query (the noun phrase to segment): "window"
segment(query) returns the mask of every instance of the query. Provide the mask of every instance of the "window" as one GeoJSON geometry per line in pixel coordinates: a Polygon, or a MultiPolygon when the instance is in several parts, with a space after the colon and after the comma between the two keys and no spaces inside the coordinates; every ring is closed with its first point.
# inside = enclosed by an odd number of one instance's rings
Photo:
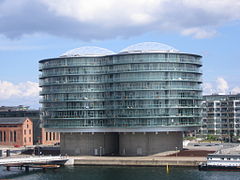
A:
{"type": "Polygon", "coordinates": [[[31,134],[31,129],[29,129],[29,134],[31,134]]]}
{"type": "Polygon", "coordinates": [[[2,131],[0,131],[0,142],[2,142],[2,131]]]}
{"type": "Polygon", "coordinates": [[[24,141],[26,144],[26,137],[24,137],[24,141]]]}
{"type": "Polygon", "coordinates": [[[14,132],[14,142],[16,142],[16,138],[17,134],[15,130],[14,132]]]}
{"type": "Polygon", "coordinates": [[[3,136],[4,142],[6,142],[6,134],[5,130],[3,136]]]}
{"type": "Polygon", "coordinates": [[[50,135],[49,139],[51,142],[52,138],[52,132],[49,132],[49,137],[50,135]]]}
{"type": "Polygon", "coordinates": [[[31,142],[31,137],[29,137],[29,142],[31,142]]]}
{"type": "Polygon", "coordinates": [[[44,133],[46,134],[46,141],[48,141],[48,132],[44,133]]]}
{"type": "Polygon", "coordinates": [[[24,135],[26,135],[26,129],[24,129],[24,135]]]}

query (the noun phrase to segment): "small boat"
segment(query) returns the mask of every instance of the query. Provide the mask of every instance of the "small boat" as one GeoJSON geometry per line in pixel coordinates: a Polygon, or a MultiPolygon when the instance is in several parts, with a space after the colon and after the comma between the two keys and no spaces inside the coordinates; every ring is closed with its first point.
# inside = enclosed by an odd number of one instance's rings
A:
{"type": "Polygon", "coordinates": [[[240,154],[209,154],[207,158],[207,162],[205,163],[200,163],[199,166],[198,165],[200,172],[201,170],[204,171],[240,171],[240,154]]]}

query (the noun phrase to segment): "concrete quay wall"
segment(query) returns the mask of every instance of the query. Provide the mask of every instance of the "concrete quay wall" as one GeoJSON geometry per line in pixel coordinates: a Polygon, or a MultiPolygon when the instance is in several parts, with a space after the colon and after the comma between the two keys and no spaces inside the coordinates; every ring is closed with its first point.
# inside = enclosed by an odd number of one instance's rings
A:
{"type": "Polygon", "coordinates": [[[74,165],[91,165],[91,166],[95,165],[104,166],[168,166],[166,165],[173,166],[189,166],[194,167],[198,166],[200,162],[206,162],[206,158],[202,157],[194,157],[190,158],[188,157],[174,158],[170,157],[158,158],[134,158],[130,157],[118,158],[104,158],[98,157],[94,158],[90,157],[92,158],[73,158],[74,160],[74,165]]]}

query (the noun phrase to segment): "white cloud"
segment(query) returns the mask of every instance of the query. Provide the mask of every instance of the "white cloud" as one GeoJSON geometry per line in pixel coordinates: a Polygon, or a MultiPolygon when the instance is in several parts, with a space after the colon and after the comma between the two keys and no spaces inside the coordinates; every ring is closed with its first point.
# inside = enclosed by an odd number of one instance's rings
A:
{"type": "Polygon", "coordinates": [[[224,78],[220,77],[218,77],[217,80],[217,89],[219,93],[221,93],[226,94],[229,89],[228,83],[227,82],[224,78]]]}
{"type": "Polygon", "coordinates": [[[197,38],[206,38],[211,37],[216,34],[215,27],[231,20],[238,20],[240,17],[240,4],[238,0],[208,0],[207,4],[205,0],[130,0],[132,1],[126,0],[101,0],[101,4],[98,0],[71,0],[67,1],[63,0],[42,0],[49,8],[52,11],[58,15],[71,17],[76,19],[81,22],[88,22],[105,26],[109,24],[113,26],[136,25],[140,25],[156,27],[165,27],[167,23],[169,30],[175,30],[176,28],[184,35],[191,35],[197,38]]]}
{"type": "Polygon", "coordinates": [[[203,84],[203,88],[204,94],[213,94],[214,93],[213,89],[213,85],[210,83],[206,83],[208,82],[204,83],[203,84]]]}
{"type": "Polygon", "coordinates": [[[4,99],[8,99],[15,96],[19,96],[21,93],[17,86],[10,82],[6,81],[0,81],[0,100],[4,99]]]}
{"type": "Polygon", "coordinates": [[[207,30],[199,28],[190,28],[188,29],[184,29],[181,33],[184,35],[192,35],[194,37],[198,39],[209,38],[214,36],[218,33],[214,30],[207,30]]]}
{"type": "Polygon", "coordinates": [[[6,51],[21,50],[34,50],[43,49],[46,47],[42,46],[31,46],[17,45],[0,45],[0,51],[6,51]]]}
{"type": "Polygon", "coordinates": [[[111,38],[119,36],[126,37],[135,35],[151,31],[168,31],[177,32],[183,35],[190,36],[197,38],[208,38],[217,34],[217,27],[223,26],[227,23],[240,20],[240,0],[234,0],[202,0],[120,0],[59,0],[20,0],[16,1],[8,0],[0,2],[0,33],[8,37],[19,37],[26,34],[45,33],[61,36],[76,37],[84,40],[95,39],[111,38]]]}
{"type": "Polygon", "coordinates": [[[210,83],[208,82],[204,82],[203,85],[203,94],[207,95],[212,94],[227,94],[231,93],[232,94],[236,94],[240,93],[240,87],[236,86],[238,87],[230,87],[228,82],[222,77],[218,77],[215,82],[210,83]]]}
{"type": "Polygon", "coordinates": [[[22,96],[27,97],[32,97],[37,96],[37,97],[39,96],[39,92],[40,88],[39,89],[39,84],[35,82],[27,81],[28,82],[21,83],[20,82],[17,86],[20,91],[22,95],[22,96]]]}
{"type": "Polygon", "coordinates": [[[24,105],[38,106],[39,92],[40,89],[38,83],[29,81],[16,84],[13,83],[8,81],[4,81],[0,80],[0,97],[1,105],[9,105],[9,102],[11,105],[26,104],[24,105]]]}
{"type": "Polygon", "coordinates": [[[236,87],[232,89],[232,93],[235,94],[239,94],[240,92],[240,87],[236,87]]]}

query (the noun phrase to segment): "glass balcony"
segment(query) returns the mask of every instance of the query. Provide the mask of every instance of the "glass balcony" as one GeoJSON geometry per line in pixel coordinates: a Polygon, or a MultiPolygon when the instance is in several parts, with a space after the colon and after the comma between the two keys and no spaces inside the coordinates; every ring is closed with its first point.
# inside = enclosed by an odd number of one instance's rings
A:
{"type": "Polygon", "coordinates": [[[109,56],[97,57],[76,57],[47,59],[40,62],[40,82],[42,99],[40,101],[43,105],[42,109],[43,115],[44,127],[51,128],[110,128],[117,127],[122,128],[143,127],[169,127],[167,126],[179,127],[198,126],[201,118],[201,103],[202,98],[201,93],[201,65],[200,56],[188,54],[174,53],[144,53],[142,54],[118,54],[109,56]]]}

